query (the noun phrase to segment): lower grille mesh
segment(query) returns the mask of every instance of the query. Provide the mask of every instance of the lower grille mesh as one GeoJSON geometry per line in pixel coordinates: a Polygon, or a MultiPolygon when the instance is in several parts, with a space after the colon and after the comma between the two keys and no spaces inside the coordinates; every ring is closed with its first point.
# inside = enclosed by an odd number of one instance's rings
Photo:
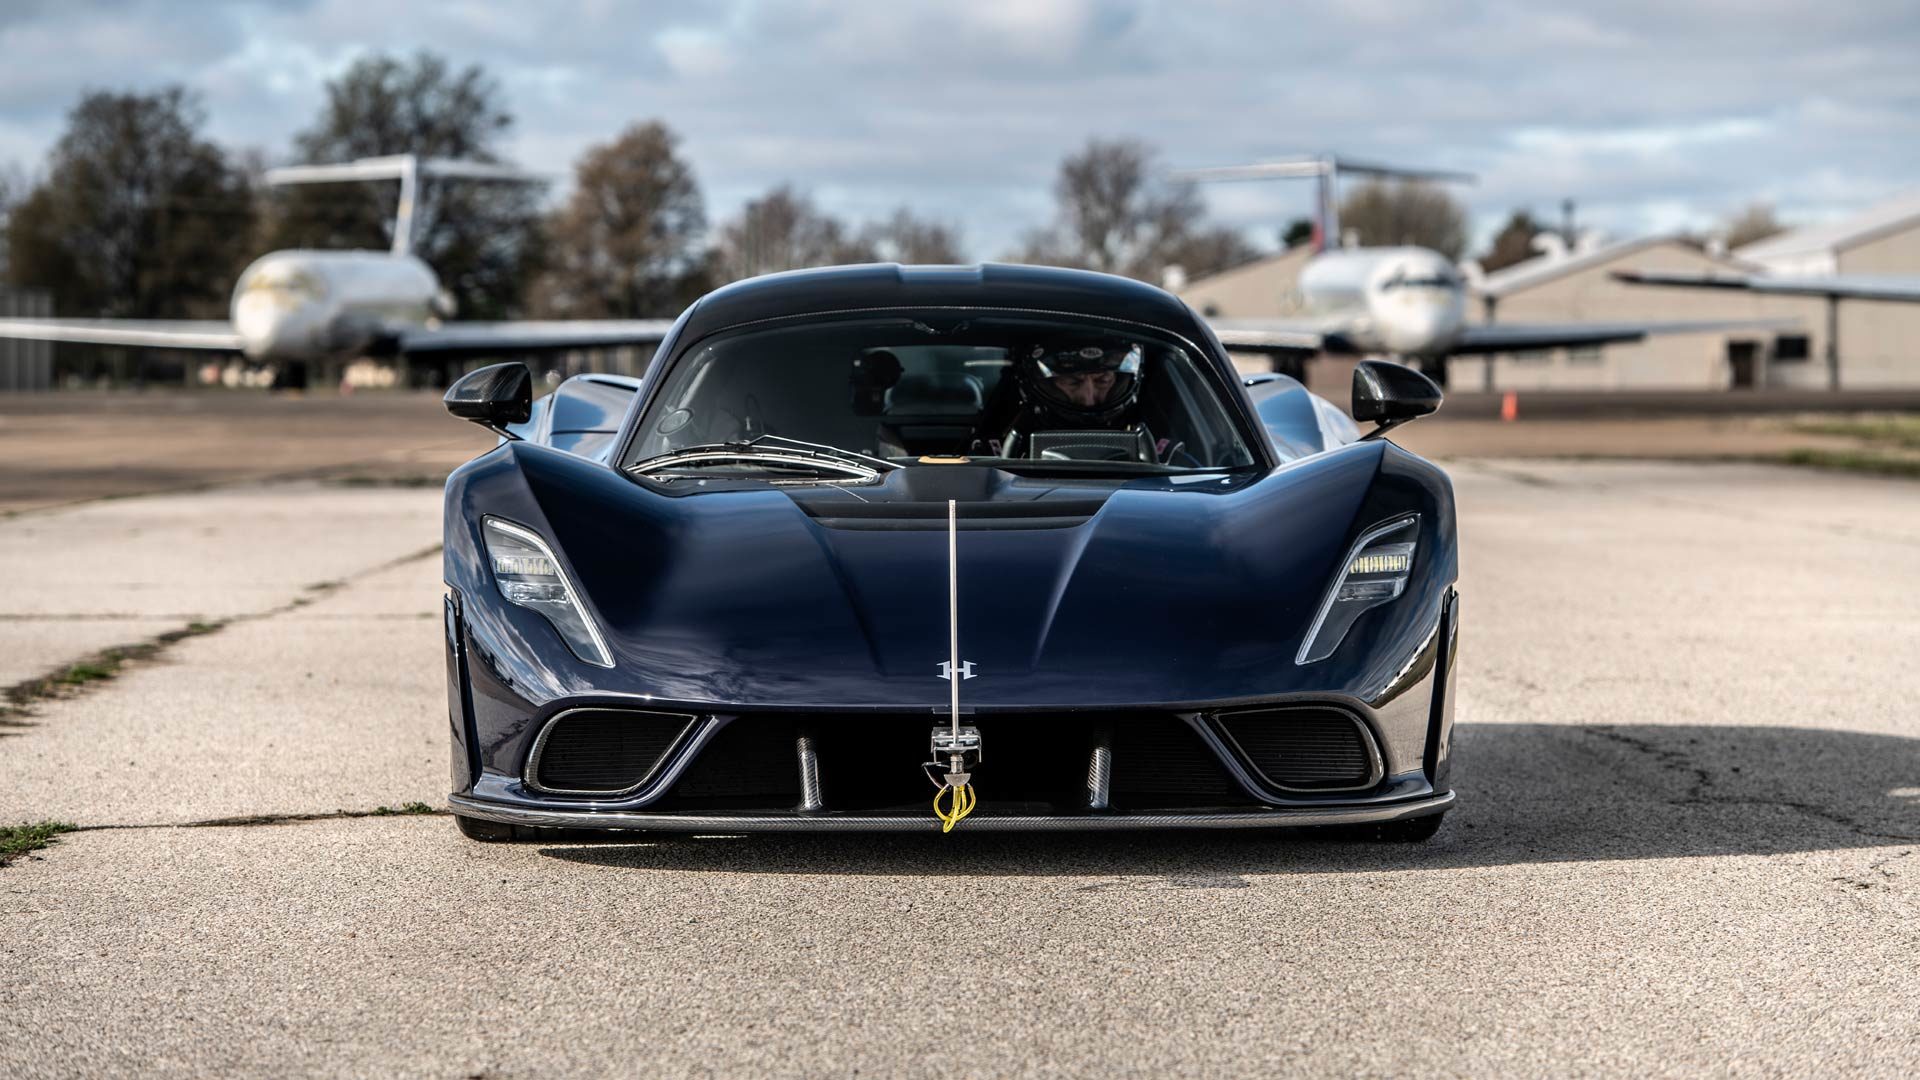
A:
{"type": "Polygon", "coordinates": [[[701,750],[655,808],[662,809],[791,809],[800,799],[798,760],[796,756],[797,724],[786,718],[742,718],[728,723],[701,750]]]}
{"type": "MultiPolygon", "coordinates": [[[[986,756],[974,780],[986,813],[1055,813],[1086,809],[1089,797],[1087,778],[1093,747],[1107,739],[1112,747],[1111,808],[1122,811],[1256,805],[1199,735],[1183,719],[1167,714],[1059,714],[1027,716],[986,715],[968,718],[982,732],[986,756]]],[[[731,720],[700,750],[677,781],[650,808],[665,811],[720,810],[792,810],[800,801],[796,740],[803,731],[810,736],[827,811],[923,813],[934,790],[919,767],[928,757],[928,735],[941,718],[930,712],[922,715],[742,716],[731,720]]]]}
{"type": "Polygon", "coordinates": [[[553,720],[544,733],[530,770],[530,779],[537,788],[559,793],[608,793],[626,791],[643,783],[654,771],[693,719],[687,716],[615,710],[588,709],[566,713],[553,720]]]}
{"type": "Polygon", "coordinates": [[[1245,793],[1227,774],[1218,757],[1186,723],[1173,717],[1135,716],[1122,718],[1114,728],[1113,797],[1116,807],[1171,807],[1239,804],[1247,801],[1245,793]]]}
{"type": "Polygon", "coordinates": [[[1369,748],[1369,738],[1357,721],[1344,711],[1324,708],[1294,708],[1233,714],[1221,718],[1220,723],[1245,758],[1274,787],[1289,790],[1339,790],[1365,787],[1375,780],[1373,757],[1369,748]]]}

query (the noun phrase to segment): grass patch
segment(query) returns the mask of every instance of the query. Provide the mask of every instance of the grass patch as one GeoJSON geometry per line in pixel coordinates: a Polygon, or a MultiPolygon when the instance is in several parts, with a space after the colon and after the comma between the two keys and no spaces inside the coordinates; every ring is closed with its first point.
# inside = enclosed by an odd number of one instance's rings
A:
{"type": "Polygon", "coordinates": [[[1786,464],[1861,474],[1916,479],[1920,479],[1920,459],[1883,454],[1868,450],[1839,450],[1800,448],[1783,452],[1776,460],[1786,464]]]}
{"type": "Polygon", "coordinates": [[[41,822],[14,826],[0,826],[0,867],[4,867],[19,857],[51,845],[59,834],[73,831],[78,827],[72,824],[52,821],[41,822]]]}
{"type": "Polygon", "coordinates": [[[1800,433],[1853,438],[1872,444],[1907,449],[1920,449],[1920,415],[1889,414],[1843,418],[1802,420],[1795,423],[1792,430],[1800,433]]]}
{"type": "Polygon", "coordinates": [[[152,659],[179,641],[215,632],[223,627],[225,623],[196,621],[178,629],[165,632],[143,642],[104,649],[44,675],[18,683],[0,692],[0,718],[20,715],[31,703],[67,696],[116,677],[128,665],[152,659]]]}
{"type": "Polygon", "coordinates": [[[412,801],[402,804],[399,808],[394,808],[383,805],[377,807],[371,812],[372,816],[430,815],[436,812],[432,806],[422,802],[412,801]]]}
{"type": "Polygon", "coordinates": [[[55,683],[64,686],[80,686],[91,682],[111,679],[116,673],[121,658],[117,656],[107,656],[101,662],[85,661],[71,665],[65,671],[53,676],[55,683]]]}

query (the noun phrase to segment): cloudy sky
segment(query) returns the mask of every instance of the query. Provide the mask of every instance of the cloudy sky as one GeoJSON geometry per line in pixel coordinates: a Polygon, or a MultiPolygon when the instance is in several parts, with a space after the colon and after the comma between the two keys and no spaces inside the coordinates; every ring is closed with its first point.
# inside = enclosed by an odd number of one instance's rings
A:
{"type": "MultiPolygon", "coordinates": [[[[1477,173],[1479,184],[1460,189],[1482,236],[1518,205],[1553,216],[1562,197],[1576,199],[1582,221],[1620,235],[1711,224],[1751,201],[1770,201],[1790,221],[1831,217],[1920,185],[1920,5],[1908,0],[1784,3],[1767,0],[1619,0],[1605,5],[1532,2],[1413,5],[1384,0],[1310,4],[1128,0],[831,0],[623,3],[606,0],[463,0],[436,5],[350,0],[191,4],[166,0],[4,0],[0,15],[0,166],[35,172],[81,90],[185,84],[202,96],[214,138],[284,160],[292,132],[313,119],[324,81],[361,54],[430,48],[497,74],[518,121],[508,149],[523,165],[564,173],[582,149],[637,119],[662,118],[680,133],[716,221],[765,188],[789,180],[847,217],[876,216],[901,203],[959,225],[974,256],[994,257],[1047,217],[1057,161],[1092,135],[1144,137],[1173,165],[1198,167],[1322,150],[1477,173]]],[[[1302,184],[1215,185],[1206,192],[1215,215],[1263,239],[1310,204],[1302,184]]]]}

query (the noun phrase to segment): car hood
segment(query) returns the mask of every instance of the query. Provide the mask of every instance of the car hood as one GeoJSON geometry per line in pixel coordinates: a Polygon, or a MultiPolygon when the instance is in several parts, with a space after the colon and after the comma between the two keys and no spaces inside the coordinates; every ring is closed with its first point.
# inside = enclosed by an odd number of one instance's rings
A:
{"type": "MultiPolygon", "coordinates": [[[[1126,483],[1069,501],[1075,514],[1007,517],[1008,491],[984,491],[960,500],[957,548],[960,655],[974,671],[962,694],[965,706],[1071,708],[1207,701],[1275,694],[1299,687],[1293,657],[1354,531],[1381,459],[1377,444],[1336,450],[1247,482],[1220,479],[1126,483]]],[[[675,496],[550,450],[512,449],[543,523],[609,640],[616,666],[592,673],[593,690],[678,702],[774,707],[945,708],[948,688],[939,667],[948,657],[948,538],[943,507],[914,521],[849,519],[787,490],[761,485],[675,496]]]]}

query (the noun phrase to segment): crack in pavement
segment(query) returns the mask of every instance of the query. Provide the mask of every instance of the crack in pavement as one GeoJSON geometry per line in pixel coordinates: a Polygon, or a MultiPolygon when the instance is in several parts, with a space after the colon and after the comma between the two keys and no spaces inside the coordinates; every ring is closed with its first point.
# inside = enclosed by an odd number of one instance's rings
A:
{"type": "Polygon", "coordinates": [[[0,870],[22,859],[38,860],[44,857],[36,853],[57,845],[60,835],[101,831],[137,831],[171,829],[226,828],[272,826],[311,822],[393,817],[441,817],[450,815],[450,810],[415,801],[404,803],[397,808],[383,805],[369,810],[337,810],[329,812],[297,812],[244,815],[171,823],[113,823],[82,825],[48,821],[22,826],[18,830],[37,830],[44,833],[35,843],[19,845],[18,850],[0,850],[0,870]]]}
{"type": "Polygon", "coordinates": [[[303,608],[324,596],[376,574],[439,554],[443,546],[437,543],[335,579],[311,584],[291,599],[262,610],[208,621],[196,621],[133,643],[101,649],[55,667],[42,674],[0,689],[0,739],[34,726],[24,718],[34,715],[33,704],[74,698],[116,678],[129,668],[154,662],[181,641],[218,632],[237,623],[265,620],[303,608]]]}
{"type": "Polygon", "coordinates": [[[1888,887],[1887,882],[1895,880],[1901,876],[1887,869],[1890,864],[1914,854],[1915,849],[1909,848],[1872,862],[1867,866],[1867,874],[1877,874],[1884,880],[1878,881],[1868,878],[1843,875],[1829,879],[1857,890],[1883,889],[1888,887]]]}
{"type": "Polygon", "coordinates": [[[0,693],[0,727],[21,728],[33,726],[19,719],[31,714],[30,704],[74,697],[96,685],[112,680],[129,666],[151,661],[180,641],[217,632],[231,620],[211,622],[194,622],[138,642],[105,648],[58,666],[42,674],[14,684],[0,693]]]}
{"type": "Polygon", "coordinates": [[[1672,806],[1753,806],[1792,810],[1844,828],[1863,838],[1896,841],[1920,841],[1920,834],[1881,832],[1845,813],[1808,801],[1774,797],[1725,795],[1713,792],[1716,782],[1712,771],[1696,762],[1689,751],[1660,745],[1650,740],[1584,725],[1580,730],[1587,734],[1625,747],[1654,759],[1660,768],[1689,776],[1692,784],[1683,796],[1668,800],[1672,806]]]}
{"type": "Polygon", "coordinates": [[[369,810],[346,810],[250,814],[176,822],[134,823],[110,823],[74,826],[70,832],[111,831],[133,831],[171,829],[258,827],[311,822],[390,817],[429,817],[450,815],[451,811],[445,808],[435,808],[419,802],[410,802],[398,807],[379,806],[369,810]]]}

